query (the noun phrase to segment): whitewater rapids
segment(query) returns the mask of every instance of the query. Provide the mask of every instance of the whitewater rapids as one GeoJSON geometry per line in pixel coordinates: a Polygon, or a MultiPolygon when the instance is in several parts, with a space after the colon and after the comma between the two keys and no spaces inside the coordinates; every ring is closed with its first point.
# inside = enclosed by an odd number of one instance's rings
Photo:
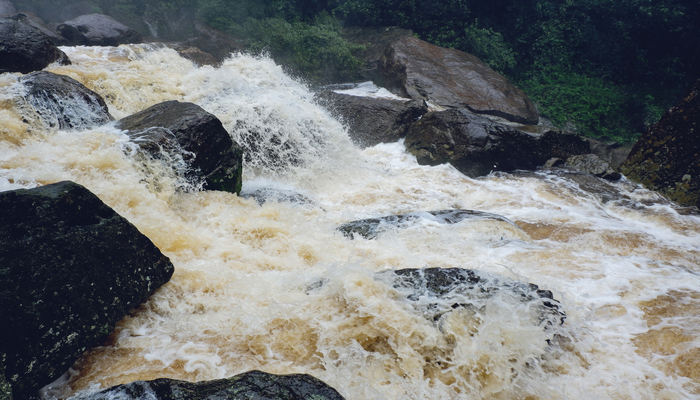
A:
{"type": "Polygon", "coordinates": [[[244,174],[243,193],[266,187],[301,193],[313,202],[306,204],[269,201],[261,206],[254,200],[222,192],[188,192],[177,165],[137,160],[126,135],[111,124],[81,130],[57,131],[20,102],[24,90],[14,73],[0,76],[0,190],[27,188],[69,179],[87,187],[150,238],[175,265],[175,275],[149,301],[121,321],[107,343],[88,352],[63,378],[43,390],[45,399],[61,398],[122,383],[166,377],[194,381],[227,377],[256,368],[273,373],[307,373],[320,378],[349,399],[690,399],[700,395],[700,216],[684,215],[655,193],[624,181],[614,185],[628,199],[606,202],[580,188],[574,181],[552,174],[494,174],[478,179],[467,178],[450,166],[421,167],[399,142],[360,150],[351,143],[342,124],[314,102],[312,93],[268,58],[233,54],[219,67],[197,67],[170,49],[145,44],[115,47],[64,47],[74,65],[47,67],[49,71],[73,77],[101,95],[117,119],[165,100],[190,101],[216,115],[248,152],[244,174]],[[487,303],[476,317],[457,311],[439,326],[425,318],[374,275],[386,269],[463,266],[551,289],[568,316],[564,325],[555,329],[559,339],[548,345],[546,333],[524,313],[520,304],[501,297],[487,303]],[[471,209],[502,215],[517,225],[485,220],[446,225],[425,221],[406,229],[387,232],[374,240],[348,239],[335,229],[347,221],[393,214],[450,208],[471,209]]]}

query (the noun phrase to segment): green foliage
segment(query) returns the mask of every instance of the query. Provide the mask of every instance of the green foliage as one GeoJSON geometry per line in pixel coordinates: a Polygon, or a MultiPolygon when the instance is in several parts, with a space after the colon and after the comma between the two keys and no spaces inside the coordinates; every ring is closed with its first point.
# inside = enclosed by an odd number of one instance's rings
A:
{"type": "Polygon", "coordinates": [[[516,65],[516,53],[504,39],[501,33],[495,31],[491,28],[481,28],[476,20],[465,27],[463,36],[456,47],[460,48],[479,57],[494,69],[503,73],[513,70],[516,65]]]}
{"type": "Polygon", "coordinates": [[[249,46],[253,51],[264,51],[268,52],[281,62],[289,66],[296,72],[312,79],[325,81],[339,79],[346,79],[351,76],[359,69],[361,62],[354,54],[363,47],[351,44],[341,37],[339,24],[332,18],[326,15],[321,15],[311,25],[304,22],[288,22],[280,18],[249,19],[239,28],[232,28],[247,38],[249,46]]]}
{"type": "Polygon", "coordinates": [[[635,140],[636,135],[630,128],[630,123],[626,109],[626,103],[627,95],[622,88],[609,81],[593,76],[553,68],[549,68],[528,79],[521,82],[522,86],[538,105],[543,116],[560,126],[574,125],[576,130],[585,135],[599,138],[610,139],[622,142],[635,140]]]}

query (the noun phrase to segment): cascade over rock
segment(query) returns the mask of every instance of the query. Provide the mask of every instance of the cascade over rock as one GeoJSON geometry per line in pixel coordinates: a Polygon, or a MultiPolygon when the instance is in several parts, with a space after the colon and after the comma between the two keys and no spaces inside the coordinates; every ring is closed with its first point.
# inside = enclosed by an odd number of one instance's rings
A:
{"type": "Polygon", "coordinates": [[[10,18],[0,18],[0,72],[16,72],[27,73],[41,69],[58,60],[61,64],[70,64],[68,57],[60,50],[56,46],[50,37],[43,33],[38,29],[25,21],[26,16],[19,14],[10,18]]]}
{"type": "Polygon", "coordinates": [[[621,167],[621,171],[628,177],[654,190],[660,191],[673,200],[684,205],[700,207],[700,133],[698,129],[700,118],[700,78],[695,83],[690,93],[675,106],[668,110],[658,122],[647,130],[636,143],[628,157],[621,167]]]}
{"type": "Polygon", "coordinates": [[[194,159],[190,160],[193,176],[204,179],[205,189],[218,190],[239,193],[242,185],[242,162],[243,152],[239,145],[233,140],[218,118],[192,103],[173,101],[167,101],[117,121],[117,127],[128,131],[128,135],[146,152],[158,158],[162,149],[180,149],[194,155],[194,159]]]}
{"type": "Polygon", "coordinates": [[[24,76],[19,79],[27,89],[25,99],[35,111],[45,126],[60,129],[85,129],[104,124],[114,119],[109,113],[108,108],[101,96],[70,77],[43,71],[39,71],[24,76]]]}
{"type": "Polygon", "coordinates": [[[419,100],[427,100],[443,107],[456,108],[466,108],[476,113],[494,115],[516,122],[527,124],[536,124],[539,118],[536,108],[524,92],[513,85],[504,77],[493,70],[475,56],[458,50],[443,48],[410,36],[404,36],[388,46],[380,62],[380,69],[384,77],[384,83],[388,88],[399,91],[402,95],[419,100]]]}
{"type": "Polygon", "coordinates": [[[420,269],[408,268],[404,269],[384,271],[378,274],[380,279],[387,281],[396,289],[405,295],[406,300],[413,302],[424,314],[426,318],[437,322],[444,315],[457,308],[479,308],[484,306],[484,302],[500,292],[507,292],[517,297],[519,301],[526,303],[534,302],[540,322],[545,321],[547,326],[563,324],[566,316],[562,310],[559,301],[555,300],[551,291],[540,289],[536,284],[519,282],[469,269],[457,268],[424,268],[420,269]]]}
{"type": "Polygon", "coordinates": [[[514,225],[511,221],[504,217],[499,215],[480,211],[456,209],[443,210],[393,215],[352,221],[341,225],[337,228],[345,237],[352,239],[357,235],[366,239],[374,239],[382,233],[391,229],[396,229],[405,228],[416,223],[421,219],[428,219],[443,224],[453,224],[458,223],[466,219],[487,219],[505,222],[514,225]]]}
{"type": "Polygon", "coordinates": [[[39,389],[62,375],[85,350],[98,344],[110,334],[116,323],[169,279],[173,272],[173,265],[154,245],[131,224],[84,187],[73,182],[66,181],[37,188],[0,192],[0,273],[0,319],[7,327],[0,331],[0,354],[6,354],[6,376],[17,399],[33,398],[39,389]]]}
{"type": "Polygon", "coordinates": [[[163,378],[150,381],[140,381],[116,386],[98,393],[76,397],[75,400],[109,400],[117,398],[123,400],[136,400],[140,399],[159,400],[193,400],[197,399],[258,400],[278,400],[282,399],[295,400],[344,400],[337,391],[316,378],[306,374],[276,375],[258,371],[250,371],[230,378],[199,382],[195,383],[163,378]]]}
{"type": "Polygon", "coordinates": [[[509,125],[499,123],[483,116],[477,115],[462,109],[426,113],[421,119],[410,126],[406,135],[405,145],[409,152],[415,155],[419,164],[436,165],[449,162],[466,175],[473,177],[485,175],[492,171],[511,171],[517,169],[533,169],[543,164],[552,157],[566,158],[572,155],[590,153],[589,144],[579,136],[555,131],[549,131],[542,134],[525,132],[509,125]]]}
{"type": "Polygon", "coordinates": [[[363,147],[373,146],[380,143],[394,142],[404,137],[409,125],[418,119],[429,110],[423,101],[408,101],[384,98],[364,97],[334,92],[329,90],[318,95],[322,102],[345,122],[349,129],[349,134],[355,143],[363,147]]]}
{"type": "Polygon", "coordinates": [[[126,43],[138,43],[143,39],[139,33],[111,17],[103,14],[88,14],[76,17],[57,26],[57,31],[64,37],[65,37],[70,45],[105,46],[115,46],[126,43]]]}

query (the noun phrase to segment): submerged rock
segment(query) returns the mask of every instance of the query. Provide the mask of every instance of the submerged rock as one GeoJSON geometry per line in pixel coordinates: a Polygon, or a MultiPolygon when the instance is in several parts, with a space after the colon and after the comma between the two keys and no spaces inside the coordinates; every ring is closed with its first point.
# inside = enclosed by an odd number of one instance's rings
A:
{"type": "Polygon", "coordinates": [[[436,165],[448,162],[467,176],[474,177],[485,175],[493,171],[510,171],[518,169],[533,169],[543,164],[552,157],[566,158],[572,155],[588,153],[590,145],[579,136],[555,131],[548,131],[542,134],[525,132],[516,128],[464,110],[452,109],[446,111],[430,112],[409,127],[404,143],[408,151],[415,155],[419,164],[436,165]]]}
{"type": "Polygon", "coordinates": [[[566,317],[559,302],[554,299],[551,291],[540,289],[536,284],[519,282],[473,270],[458,268],[432,268],[414,269],[405,269],[384,271],[379,274],[379,279],[387,282],[405,296],[405,299],[415,304],[422,312],[427,319],[438,322],[444,314],[448,313],[457,308],[467,308],[477,311],[483,308],[488,300],[499,294],[513,296],[520,302],[531,304],[536,311],[538,323],[550,326],[563,324],[566,317]]]}
{"type": "Polygon", "coordinates": [[[493,70],[475,56],[458,50],[439,47],[411,36],[403,36],[388,46],[380,62],[380,69],[389,88],[397,90],[404,96],[419,100],[426,100],[444,107],[457,108],[466,108],[476,113],[494,115],[516,122],[528,124],[536,124],[539,118],[536,108],[523,91],[514,86],[504,77],[493,70]]]}
{"type": "Polygon", "coordinates": [[[117,127],[128,131],[128,135],[145,151],[158,159],[163,149],[178,149],[191,154],[184,154],[192,170],[189,175],[203,180],[206,189],[240,193],[242,181],[242,162],[243,152],[239,145],[234,141],[218,119],[195,104],[175,101],[167,101],[117,121],[117,127]]]}
{"type": "Polygon", "coordinates": [[[380,143],[394,142],[404,137],[409,126],[429,110],[423,101],[409,101],[386,98],[364,97],[338,93],[329,89],[318,96],[325,105],[346,123],[351,137],[355,143],[363,147],[373,146],[380,143]]]}
{"type": "Polygon", "coordinates": [[[70,77],[43,71],[39,71],[21,77],[20,81],[26,88],[26,99],[37,114],[40,120],[48,127],[60,129],[85,129],[104,124],[114,119],[109,113],[108,108],[101,96],[70,77]]]}
{"type": "Polygon", "coordinates": [[[109,16],[101,14],[88,14],[76,17],[57,26],[57,31],[67,40],[69,45],[104,46],[116,46],[120,44],[140,42],[142,39],[139,33],[109,16]]]}
{"type": "Polygon", "coordinates": [[[302,205],[312,205],[315,203],[311,199],[301,194],[291,190],[279,189],[267,187],[263,187],[250,191],[241,191],[240,196],[244,198],[253,198],[260,206],[269,201],[292,203],[302,205]]]}
{"type": "Polygon", "coordinates": [[[58,61],[62,64],[70,64],[68,57],[56,47],[51,38],[35,27],[26,22],[24,14],[9,18],[0,18],[0,73],[7,72],[16,72],[27,73],[40,70],[52,63],[58,61]]]}
{"type": "Polygon", "coordinates": [[[0,331],[0,354],[6,353],[6,376],[13,388],[15,399],[33,398],[39,389],[62,375],[84,351],[98,344],[110,334],[116,323],[170,278],[173,272],[173,265],[155,246],[130,223],[107,206],[88,190],[74,182],[62,182],[33,189],[0,192],[0,282],[0,320],[8,327],[0,331]]]}
{"type": "Polygon", "coordinates": [[[666,112],[659,122],[648,129],[636,143],[627,159],[621,167],[621,171],[629,178],[642,184],[649,188],[660,192],[682,205],[700,207],[700,133],[698,129],[700,118],[700,78],[695,83],[690,93],[680,102],[666,112]]]}
{"type": "Polygon", "coordinates": [[[380,234],[391,229],[398,229],[410,226],[422,219],[428,219],[443,224],[454,224],[467,219],[489,219],[514,224],[509,219],[499,215],[485,212],[470,210],[453,209],[451,210],[444,210],[424,212],[418,212],[406,214],[402,214],[359,220],[346,223],[337,228],[345,236],[352,240],[356,234],[366,239],[374,239],[380,234]]]}
{"type": "Polygon", "coordinates": [[[343,398],[337,391],[316,378],[306,374],[276,375],[258,371],[251,371],[230,378],[199,382],[194,383],[169,379],[158,379],[151,381],[139,381],[128,384],[116,386],[98,393],[73,397],[72,400],[110,400],[114,399],[127,400],[147,399],[152,400],[194,400],[198,399],[257,400],[342,400],[343,398]]]}

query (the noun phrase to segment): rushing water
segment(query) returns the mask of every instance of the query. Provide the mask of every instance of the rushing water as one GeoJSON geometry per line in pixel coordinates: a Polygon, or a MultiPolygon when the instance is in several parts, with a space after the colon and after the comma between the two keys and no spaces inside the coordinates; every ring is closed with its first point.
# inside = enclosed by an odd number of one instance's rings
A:
{"type": "Polygon", "coordinates": [[[111,124],[83,130],[60,131],[32,113],[21,100],[23,90],[15,74],[0,74],[0,188],[5,190],[71,179],[87,187],[149,237],[175,264],[175,275],[149,301],[121,321],[107,343],[88,352],[63,379],[44,389],[46,398],[64,398],[78,392],[136,380],[168,377],[194,381],[225,377],[255,368],[275,373],[308,373],[324,380],[349,399],[459,399],[463,398],[526,399],[685,399],[700,395],[700,217],[680,214],[657,194],[623,181],[614,185],[625,199],[604,202],[570,179],[550,173],[498,174],[471,180],[449,166],[423,167],[396,142],[362,150],[352,146],[342,125],[314,102],[312,93],[267,58],[233,55],[220,67],[197,67],[171,50],[140,45],[115,48],[64,48],[74,65],[48,67],[50,71],[71,76],[102,95],[116,119],[171,99],[195,102],[221,119],[226,129],[248,150],[243,191],[272,188],[304,194],[311,203],[268,202],[260,206],[256,201],[221,192],[186,192],[177,166],[137,158],[126,136],[111,124]],[[383,270],[413,267],[463,267],[539,285],[560,300],[567,317],[553,341],[517,300],[493,297],[473,314],[457,309],[436,325],[376,275],[383,270]],[[340,224],[361,218],[453,208],[472,209],[502,215],[516,224],[495,220],[468,220],[449,226],[426,219],[405,229],[387,231],[374,240],[348,239],[335,229],[340,224]]]}

